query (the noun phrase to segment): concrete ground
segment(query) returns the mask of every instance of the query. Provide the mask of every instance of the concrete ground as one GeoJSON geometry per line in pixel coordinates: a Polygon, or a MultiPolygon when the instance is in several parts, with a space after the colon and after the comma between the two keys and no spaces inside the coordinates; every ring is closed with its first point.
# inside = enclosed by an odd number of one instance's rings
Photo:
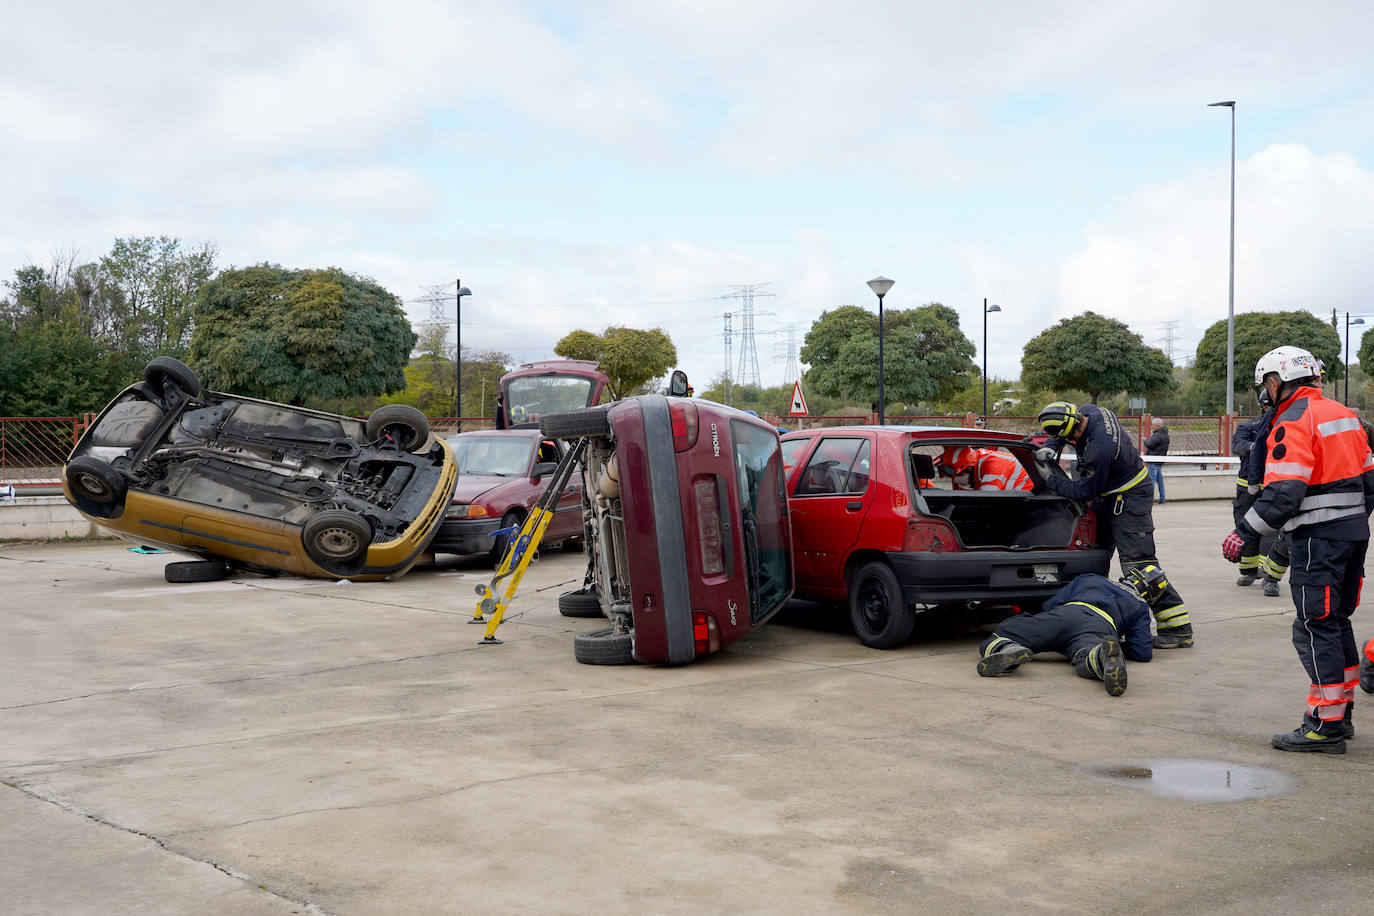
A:
{"type": "MultiPolygon", "coordinates": [[[[975,675],[977,633],[933,626],[899,651],[867,650],[849,634],[843,610],[796,602],[780,618],[722,655],[682,668],[580,666],[572,660],[572,633],[597,623],[560,617],[555,597],[580,579],[583,555],[549,552],[533,568],[495,647],[477,647],[480,628],[468,625],[475,585],[490,573],[475,561],[448,558],[393,583],[355,584],[249,577],[202,585],[165,584],[161,556],[134,555],[124,543],[0,545],[0,912],[13,913],[287,913],[642,912],[937,913],[1064,912],[1237,914],[1367,912],[1374,879],[1374,702],[1357,691],[1359,735],[1345,756],[1278,753],[1268,737],[1298,724],[1307,682],[1290,644],[1291,602],[1240,589],[1217,547],[1230,522],[1224,501],[1158,506],[1160,558],[1192,608],[1199,644],[1130,668],[1130,690],[1118,699],[1043,656],[999,680],[975,675]]],[[[1358,636],[1374,635],[1368,607],[1355,617],[1358,636]]]]}

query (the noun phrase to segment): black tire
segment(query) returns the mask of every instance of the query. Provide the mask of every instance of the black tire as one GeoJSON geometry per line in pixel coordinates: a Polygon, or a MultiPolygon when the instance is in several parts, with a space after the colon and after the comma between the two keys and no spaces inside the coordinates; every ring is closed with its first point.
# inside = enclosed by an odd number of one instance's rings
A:
{"type": "Polygon", "coordinates": [[[152,359],[145,367],[144,378],[153,388],[165,395],[168,381],[172,383],[189,397],[196,398],[202,390],[197,374],[181,361],[171,357],[160,356],[152,359]]]}
{"type": "Polygon", "coordinates": [[[121,472],[102,460],[85,456],[73,459],[66,465],[65,472],[69,487],[77,497],[97,506],[113,506],[122,501],[127,491],[127,483],[121,472]]]}
{"type": "Polygon", "coordinates": [[[915,622],[915,612],[904,599],[897,577],[886,562],[872,561],[861,567],[849,584],[849,604],[851,623],[856,634],[866,646],[879,649],[891,649],[905,644],[912,634],[915,622]]]}
{"type": "Polygon", "coordinates": [[[573,618],[594,618],[603,616],[599,597],[594,593],[583,591],[570,591],[559,596],[558,603],[559,612],[563,616],[573,618]]]}
{"type": "Polygon", "coordinates": [[[345,575],[357,572],[361,567],[373,535],[371,525],[362,516],[350,511],[333,509],[319,512],[306,522],[302,535],[303,545],[309,557],[321,567],[333,573],[345,575]]]}
{"type": "Polygon", "coordinates": [[[616,634],[613,627],[604,627],[577,634],[574,638],[574,655],[577,662],[590,665],[622,665],[634,663],[631,634],[616,634]]]}
{"type": "MultiPolygon", "coordinates": [[[[503,535],[494,538],[492,546],[488,552],[488,557],[494,568],[499,567],[512,541],[511,537],[503,535]]],[[[503,516],[500,526],[501,528],[518,527],[523,524],[523,519],[517,512],[509,511],[503,516]]]]}
{"type": "Polygon", "coordinates": [[[574,439],[586,436],[605,436],[610,434],[611,430],[608,414],[611,404],[578,410],[547,414],[540,418],[539,428],[543,435],[557,438],[574,439]]]}
{"type": "Polygon", "coordinates": [[[400,404],[391,404],[380,407],[369,416],[366,426],[367,437],[374,442],[388,435],[400,450],[414,453],[423,451],[427,445],[430,431],[429,422],[422,412],[412,406],[400,404]]]}
{"type": "Polygon", "coordinates": [[[168,563],[164,569],[164,579],[170,583],[190,583],[219,581],[228,577],[229,573],[228,565],[221,560],[197,560],[168,563]]]}

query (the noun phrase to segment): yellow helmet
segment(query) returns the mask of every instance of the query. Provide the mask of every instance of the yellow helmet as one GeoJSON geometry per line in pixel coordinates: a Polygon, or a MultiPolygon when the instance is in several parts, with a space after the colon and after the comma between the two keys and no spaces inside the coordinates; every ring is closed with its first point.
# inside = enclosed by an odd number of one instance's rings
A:
{"type": "Polygon", "coordinates": [[[1083,418],[1076,405],[1065,401],[1057,401],[1049,404],[1040,411],[1037,417],[1041,430],[1049,435],[1057,437],[1064,437],[1072,435],[1074,428],[1083,418]]]}

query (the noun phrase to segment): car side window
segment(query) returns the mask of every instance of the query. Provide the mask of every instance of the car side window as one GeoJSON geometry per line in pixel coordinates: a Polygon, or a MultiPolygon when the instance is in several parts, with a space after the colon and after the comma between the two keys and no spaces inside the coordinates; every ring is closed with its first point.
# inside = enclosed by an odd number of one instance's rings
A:
{"type": "Polygon", "coordinates": [[[540,444],[537,459],[537,463],[544,463],[548,462],[557,463],[560,459],[558,447],[553,441],[545,440],[540,444]]]}
{"type": "Polygon", "coordinates": [[[853,438],[827,437],[822,439],[803,471],[795,493],[800,496],[811,495],[831,495],[861,492],[868,486],[868,444],[865,438],[853,438]]]}

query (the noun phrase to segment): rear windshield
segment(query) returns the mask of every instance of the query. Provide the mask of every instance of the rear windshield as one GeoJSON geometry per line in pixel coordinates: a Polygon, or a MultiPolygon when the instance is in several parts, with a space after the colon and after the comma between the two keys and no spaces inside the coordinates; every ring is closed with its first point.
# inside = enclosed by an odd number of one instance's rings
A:
{"type": "Polygon", "coordinates": [[[513,423],[533,422],[544,414],[573,410],[588,407],[594,391],[594,383],[591,379],[558,375],[514,378],[506,382],[506,405],[513,423]]]}
{"type": "Polygon", "coordinates": [[[742,512],[743,531],[750,581],[751,620],[755,623],[773,612],[789,595],[792,583],[791,559],[787,519],[785,515],[786,497],[777,436],[772,432],[742,421],[731,420],[731,430],[742,512]]]}
{"type": "Polygon", "coordinates": [[[534,443],[531,439],[500,436],[454,436],[447,440],[453,450],[459,475],[490,475],[511,477],[524,475],[529,468],[531,449],[534,443]]]}

